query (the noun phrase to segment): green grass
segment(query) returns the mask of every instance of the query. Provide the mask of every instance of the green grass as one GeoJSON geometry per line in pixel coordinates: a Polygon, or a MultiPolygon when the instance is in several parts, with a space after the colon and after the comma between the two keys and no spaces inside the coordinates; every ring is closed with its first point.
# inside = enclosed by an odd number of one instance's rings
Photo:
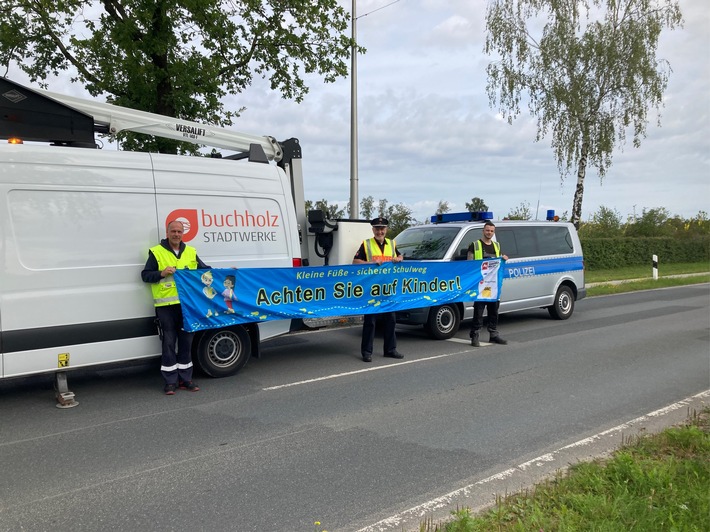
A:
{"type": "Polygon", "coordinates": [[[449,522],[434,524],[429,520],[421,524],[420,532],[537,531],[661,531],[710,531],[710,407],[699,414],[694,414],[685,425],[670,428],[661,433],[635,438],[607,459],[577,464],[555,477],[526,491],[498,498],[493,507],[477,515],[464,508],[453,512],[454,518],[449,522]]]}
{"type": "Polygon", "coordinates": [[[590,297],[613,294],[623,293],[633,291],[679,286],[710,282],[710,273],[700,275],[696,275],[689,277],[661,278],[657,280],[650,279],[646,279],[639,281],[630,281],[617,284],[604,284],[595,286],[587,287],[587,296],[590,297]]]}
{"type": "MultiPolygon", "coordinates": [[[[430,519],[420,524],[420,532],[478,532],[501,531],[505,532],[640,531],[697,532],[710,530],[710,407],[699,414],[694,414],[685,425],[670,428],[659,434],[636,438],[620,449],[609,459],[576,464],[552,479],[519,493],[497,498],[493,507],[475,516],[466,507],[453,512],[453,520],[437,524],[430,519]]],[[[653,280],[650,266],[633,267],[611,270],[585,272],[585,282],[590,283],[634,279],[644,280],[588,287],[589,296],[710,282],[710,263],[679,263],[660,266],[658,280],[653,280]],[[663,276],[704,273],[700,276],[667,278],[663,276]]]]}
{"type": "MultiPolygon", "coordinates": [[[[609,270],[585,270],[585,283],[591,283],[602,282],[616,280],[652,278],[652,265],[648,264],[649,265],[633,266],[609,270]]],[[[699,262],[697,263],[661,263],[658,268],[659,272],[659,278],[670,275],[676,275],[692,273],[710,272],[710,263],[706,262],[699,262]]]]}
{"type": "Polygon", "coordinates": [[[710,263],[698,262],[700,263],[674,263],[662,264],[659,268],[659,279],[653,280],[652,276],[652,268],[648,266],[637,266],[627,267],[611,270],[585,271],[585,281],[587,285],[587,297],[623,293],[633,291],[679,286],[710,282],[710,263]],[[634,280],[616,284],[599,284],[594,287],[588,284],[630,280],[634,280]],[[693,274],[688,277],[668,277],[688,274],[693,274]]]}

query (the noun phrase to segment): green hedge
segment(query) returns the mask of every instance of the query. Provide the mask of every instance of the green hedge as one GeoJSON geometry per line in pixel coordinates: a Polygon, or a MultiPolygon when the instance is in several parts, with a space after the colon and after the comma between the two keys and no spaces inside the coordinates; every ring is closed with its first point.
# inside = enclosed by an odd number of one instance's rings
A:
{"type": "Polygon", "coordinates": [[[651,264],[653,254],[657,255],[660,263],[695,262],[710,261],[710,235],[692,238],[647,237],[587,238],[581,239],[586,269],[591,270],[611,269],[621,267],[634,265],[651,264]]]}

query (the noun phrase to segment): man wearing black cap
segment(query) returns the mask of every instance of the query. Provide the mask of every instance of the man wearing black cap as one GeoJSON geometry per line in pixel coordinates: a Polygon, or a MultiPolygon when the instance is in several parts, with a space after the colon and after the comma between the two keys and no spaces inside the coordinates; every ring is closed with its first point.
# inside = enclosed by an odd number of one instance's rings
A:
{"type": "MultiPolygon", "coordinates": [[[[353,264],[375,263],[379,266],[384,262],[402,262],[402,256],[396,249],[394,241],[386,238],[388,219],[381,217],[377,217],[370,221],[374,237],[366,240],[362,243],[353,259],[353,264]]],[[[396,319],[396,312],[384,312],[386,313],[364,315],[364,321],[362,334],[361,349],[362,358],[364,362],[372,362],[372,357],[374,336],[375,332],[375,323],[378,316],[385,321],[384,338],[384,357],[401,359],[405,357],[396,350],[396,337],[395,333],[396,319]]]]}

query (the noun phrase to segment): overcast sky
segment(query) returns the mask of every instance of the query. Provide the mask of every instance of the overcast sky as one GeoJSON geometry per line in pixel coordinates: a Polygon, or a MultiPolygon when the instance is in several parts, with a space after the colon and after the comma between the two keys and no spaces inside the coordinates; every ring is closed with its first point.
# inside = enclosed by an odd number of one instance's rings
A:
{"type": "MultiPolygon", "coordinates": [[[[464,203],[481,196],[498,219],[525,201],[541,219],[549,208],[570,215],[576,179],[573,175],[562,183],[548,138],[535,144],[535,121],[526,111],[511,125],[497,117],[487,100],[485,67],[491,59],[483,53],[485,0],[362,0],[358,0],[358,41],[368,52],[358,57],[359,199],[368,196],[410,206],[416,219],[422,222],[434,213],[440,200],[447,201],[452,212],[467,210],[464,203]]],[[[648,208],[665,207],[673,214],[689,217],[710,209],[710,12],[706,0],[679,0],[685,23],[683,28],[663,34],[657,57],[668,60],[673,68],[661,114],[661,127],[657,127],[655,110],[649,114],[648,134],[637,149],[630,142],[614,151],[612,166],[602,184],[593,168],[587,170],[582,217],[585,221],[603,205],[619,212],[623,220],[648,208]]],[[[348,206],[350,193],[350,79],[328,84],[309,77],[310,92],[301,104],[285,101],[260,80],[241,95],[226,100],[231,108],[247,107],[234,128],[243,132],[273,136],[280,140],[297,136],[302,144],[306,199],[348,206]]],[[[61,83],[52,82],[49,90],[77,94],[78,86],[65,91],[61,83]]],[[[352,0],[339,0],[350,11],[352,0]]]]}
{"type": "MultiPolygon", "coordinates": [[[[511,125],[497,118],[487,101],[485,67],[491,59],[483,53],[485,0],[401,0],[380,10],[393,0],[358,0],[358,41],[368,52],[358,57],[359,195],[408,205],[421,222],[435,212],[439,200],[446,200],[453,211],[462,211],[473,196],[482,197],[498,219],[526,200],[542,219],[547,209],[571,213],[576,177],[562,183],[548,138],[535,144],[535,121],[524,113],[511,125]]],[[[679,0],[685,21],[684,28],[664,34],[657,57],[669,60],[672,69],[659,129],[655,112],[651,113],[647,136],[637,150],[630,143],[614,152],[613,164],[602,184],[595,170],[587,171],[582,217],[586,220],[602,205],[617,210],[623,219],[646,208],[665,207],[673,214],[689,217],[710,209],[710,11],[705,0],[679,0]]],[[[314,81],[303,104],[290,103],[256,85],[234,102],[247,108],[236,127],[281,138],[298,137],[302,143],[306,198],[348,205],[350,193],[350,80],[341,80],[332,85],[314,81]]],[[[351,0],[340,1],[350,11],[351,0]]]]}

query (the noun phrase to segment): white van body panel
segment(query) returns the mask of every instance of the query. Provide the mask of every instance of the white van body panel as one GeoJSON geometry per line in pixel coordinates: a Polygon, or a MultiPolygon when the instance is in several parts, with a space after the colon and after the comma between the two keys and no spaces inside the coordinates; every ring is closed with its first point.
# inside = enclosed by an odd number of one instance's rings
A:
{"type": "Polygon", "coordinates": [[[58,365],[59,355],[69,354],[69,365],[66,369],[70,369],[110,363],[118,363],[155,357],[160,355],[161,347],[157,336],[117,340],[113,341],[70,345],[58,350],[57,347],[8,353],[3,354],[4,366],[4,377],[12,377],[56,371],[62,369],[58,365]]]}
{"type": "MultiPolygon", "coordinates": [[[[225,160],[127,152],[28,145],[0,145],[0,274],[0,377],[10,377],[160,355],[160,344],[151,325],[154,314],[150,287],[139,278],[150,249],[165,237],[165,224],[172,212],[187,212],[199,221],[191,230],[189,244],[195,247],[201,259],[212,267],[293,267],[293,259],[300,256],[299,234],[288,179],[283,171],[274,165],[225,160]],[[233,226],[217,225],[221,220],[228,220],[233,226]],[[68,355],[68,367],[60,364],[68,355]]],[[[260,323],[258,336],[263,340],[289,331],[290,320],[260,323]]]]}

